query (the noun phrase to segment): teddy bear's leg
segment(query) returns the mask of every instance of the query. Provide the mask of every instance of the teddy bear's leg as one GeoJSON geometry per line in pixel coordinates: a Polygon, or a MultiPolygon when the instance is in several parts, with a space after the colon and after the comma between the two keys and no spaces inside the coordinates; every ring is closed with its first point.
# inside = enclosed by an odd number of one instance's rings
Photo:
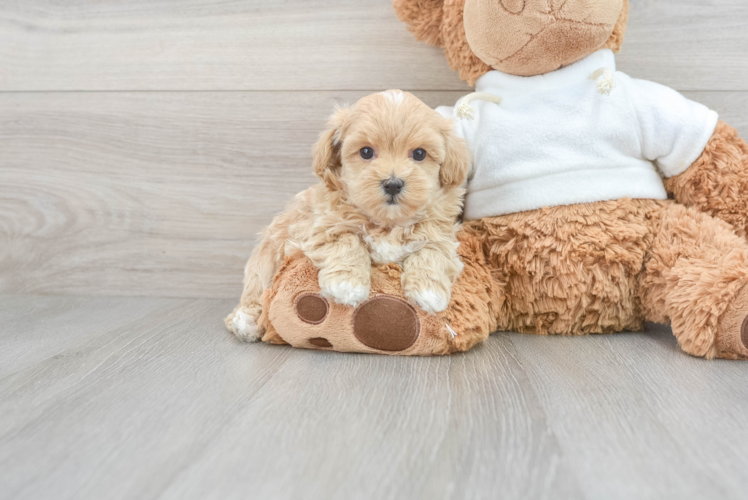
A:
{"type": "Polygon", "coordinates": [[[732,225],[738,235],[745,237],[748,229],[748,144],[738,136],[737,131],[720,120],[713,135],[701,156],[690,168],[681,174],[666,180],[666,188],[678,202],[723,220],[732,225]]]}
{"type": "Polygon", "coordinates": [[[638,278],[652,237],[652,230],[648,215],[658,203],[652,200],[621,200],[553,207],[467,222],[465,230],[471,230],[483,237],[485,254],[495,283],[503,290],[504,298],[497,316],[499,330],[546,335],[581,335],[641,330],[644,321],[637,296],[638,278]]]}
{"type": "Polygon", "coordinates": [[[285,342],[300,348],[397,355],[440,355],[463,351],[486,339],[495,328],[497,314],[502,298],[499,288],[495,287],[483,257],[481,243],[478,238],[464,232],[459,235],[461,244],[458,250],[464,264],[463,271],[453,286],[450,304],[446,311],[436,314],[427,314],[408,301],[404,296],[401,284],[402,270],[396,265],[378,266],[372,269],[372,290],[370,298],[356,308],[340,305],[327,300],[320,293],[317,270],[308,258],[301,255],[290,257],[275,277],[272,287],[264,295],[265,320],[268,327],[263,341],[277,343],[285,342]]]}
{"type": "Polygon", "coordinates": [[[729,225],[697,210],[671,202],[662,202],[652,214],[654,237],[640,279],[640,298],[646,320],[663,323],[670,322],[674,333],[682,349],[692,355],[710,358],[748,359],[748,243],[744,238],[737,236],[729,225]]]}

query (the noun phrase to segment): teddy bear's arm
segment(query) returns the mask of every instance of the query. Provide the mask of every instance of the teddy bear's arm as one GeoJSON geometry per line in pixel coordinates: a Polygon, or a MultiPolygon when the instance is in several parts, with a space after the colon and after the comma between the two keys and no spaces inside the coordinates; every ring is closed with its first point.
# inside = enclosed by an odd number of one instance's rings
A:
{"type": "Polygon", "coordinates": [[[737,130],[720,121],[701,156],[683,173],[666,179],[665,183],[667,191],[677,201],[687,206],[691,206],[731,224],[739,235],[746,236],[748,228],[748,144],[738,136],[737,130]]]}

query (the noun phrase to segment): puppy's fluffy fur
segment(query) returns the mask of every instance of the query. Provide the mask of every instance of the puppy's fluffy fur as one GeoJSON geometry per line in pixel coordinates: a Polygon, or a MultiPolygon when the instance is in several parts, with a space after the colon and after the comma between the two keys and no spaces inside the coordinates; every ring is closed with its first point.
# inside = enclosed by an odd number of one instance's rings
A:
{"type": "Polygon", "coordinates": [[[292,205],[273,220],[247,263],[241,303],[226,319],[227,327],[243,340],[258,341],[264,333],[258,323],[262,310],[262,292],[269,287],[286,254],[303,251],[319,270],[319,284],[323,295],[340,304],[355,306],[369,298],[371,264],[394,262],[403,266],[402,283],[405,296],[430,314],[442,311],[449,305],[451,286],[463,269],[457,253],[456,230],[464,193],[463,185],[469,168],[469,153],[462,140],[453,134],[451,123],[409,93],[393,90],[363,98],[351,108],[337,110],[313,150],[313,168],[321,182],[297,195],[292,205]],[[385,183],[393,180],[403,182],[400,193],[387,192],[385,183]],[[422,161],[419,148],[427,153],[422,161]]]}

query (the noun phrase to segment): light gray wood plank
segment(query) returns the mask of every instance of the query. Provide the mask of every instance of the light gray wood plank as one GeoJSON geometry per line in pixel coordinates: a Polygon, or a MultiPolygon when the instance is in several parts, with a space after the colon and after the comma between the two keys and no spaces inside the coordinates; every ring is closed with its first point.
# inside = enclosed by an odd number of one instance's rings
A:
{"type": "MultiPolygon", "coordinates": [[[[692,359],[679,351],[668,329],[653,326],[648,333],[575,338],[498,334],[468,354],[451,357],[419,359],[326,353],[236,342],[223,328],[219,319],[233,303],[227,300],[160,300],[108,298],[99,304],[102,311],[112,311],[113,329],[82,341],[74,339],[59,353],[0,378],[0,498],[311,498],[727,498],[744,498],[748,460],[748,388],[745,384],[748,363],[692,359]],[[139,310],[156,307],[154,311],[132,321],[122,318],[119,309],[139,310]]],[[[6,298],[0,307],[3,321],[43,339],[44,314],[33,314],[39,298],[6,298]]],[[[47,298],[49,317],[70,308],[70,298],[47,298]]],[[[65,317],[65,328],[88,328],[86,317],[65,317]]],[[[2,344],[11,348],[20,336],[2,344]]]]}
{"type": "Polygon", "coordinates": [[[630,0],[631,6],[629,23],[623,47],[617,61],[620,70],[635,78],[650,80],[672,87],[680,91],[695,90],[748,90],[748,66],[745,61],[748,50],[748,2],[741,0],[630,0]]]}
{"type": "Polygon", "coordinates": [[[186,302],[178,299],[150,299],[146,301],[130,298],[73,297],[57,298],[49,297],[9,296],[0,296],[0,378],[30,366],[100,335],[107,335],[122,324],[138,320],[158,309],[166,309],[186,302]]]}
{"type": "MultiPolygon", "coordinates": [[[[432,90],[454,90],[467,88],[448,67],[440,49],[416,42],[398,20],[388,0],[288,0],[281,2],[238,0],[227,2],[200,0],[57,2],[53,0],[5,0],[0,11],[0,90],[351,90],[397,88],[432,90]]],[[[651,79],[681,90],[748,90],[748,69],[744,55],[748,52],[748,2],[738,0],[632,0],[631,20],[619,66],[633,77],[651,79]]]]}
{"type": "Polygon", "coordinates": [[[338,499],[361,498],[413,499],[454,498],[487,499],[581,498],[574,472],[566,467],[554,437],[507,339],[499,336],[467,355],[448,358],[417,359],[296,352],[263,388],[255,402],[258,408],[242,418],[236,418],[202,456],[175,478],[163,495],[163,499],[201,498],[238,498],[248,494],[257,498],[311,498],[338,499]]]}
{"type": "MultiPolygon", "coordinates": [[[[225,300],[196,300],[149,314],[65,353],[0,379],[0,498],[26,499],[55,498],[316,498],[582,498],[573,471],[567,469],[552,431],[507,336],[498,336],[466,356],[420,359],[338,354],[236,342],[223,328],[219,319],[232,304],[225,300]]],[[[69,327],[85,326],[85,319],[71,319],[69,327]]],[[[150,299],[136,299],[131,308],[142,306],[150,299]]],[[[124,307],[111,298],[106,308],[124,307]]]]}
{"type": "MultiPolygon", "coordinates": [[[[227,333],[220,319],[232,305],[228,301],[190,300],[175,308],[164,308],[132,323],[120,322],[118,328],[41,363],[0,379],[0,498],[58,499],[99,498],[153,498],[219,434],[232,419],[243,418],[254,395],[291,354],[291,350],[272,346],[241,344],[227,333]]],[[[152,299],[138,299],[131,307],[134,315],[152,299]]],[[[69,328],[86,328],[87,320],[70,321],[69,328]]],[[[115,299],[111,299],[108,308],[120,308],[115,299]]]]}
{"type": "MultiPolygon", "coordinates": [[[[128,295],[186,297],[239,297],[243,267],[259,232],[298,192],[317,181],[311,173],[311,147],[336,103],[354,102],[368,92],[246,93],[0,93],[0,293],[128,295]]],[[[748,93],[697,92],[685,94],[717,109],[723,117],[748,137],[748,93]]],[[[429,105],[452,104],[461,96],[462,92],[417,92],[429,105]]]]}
{"type": "Polygon", "coordinates": [[[622,499],[701,498],[743,499],[748,487],[748,405],[748,363],[691,358],[680,350],[668,328],[651,325],[647,333],[596,336],[585,338],[512,335],[511,339],[521,357],[521,362],[539,396],[550,426],[558,437],[567,463],[575,472],[588,498],[622,499]]]}
{"type": "Polygon", "coordinates": [[[121,1],[80,2],[60,4],[47,0],[15,0],[4,3],[0,11],[0,90],[353,90],[403,87],[434,90],[467,88],[449,68],[440,49],[416,42],[396,17],[388,0],[286,0],[279,2],[240,0],[221,2],[207,0],[121,1]]]}

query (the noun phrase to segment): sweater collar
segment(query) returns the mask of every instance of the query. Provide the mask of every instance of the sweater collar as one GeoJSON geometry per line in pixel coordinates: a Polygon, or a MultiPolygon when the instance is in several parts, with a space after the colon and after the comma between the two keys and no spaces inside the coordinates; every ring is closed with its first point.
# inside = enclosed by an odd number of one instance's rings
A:
{"type": "Polygon", "coordinates": [[[570,65],[546,74],[528,77],[517,76],[504,73],[494,70],[487,73],[476,81],[476,92],[491,92],[497,90],[504,92],[511,91],[523,92],[554,89],[576,84],[582,81],[588,80],[595,71],[601,68],[608,68],[614,71],[616,70],[614,53],[609,49],[601,49],[581,60],[570,65]]]}

